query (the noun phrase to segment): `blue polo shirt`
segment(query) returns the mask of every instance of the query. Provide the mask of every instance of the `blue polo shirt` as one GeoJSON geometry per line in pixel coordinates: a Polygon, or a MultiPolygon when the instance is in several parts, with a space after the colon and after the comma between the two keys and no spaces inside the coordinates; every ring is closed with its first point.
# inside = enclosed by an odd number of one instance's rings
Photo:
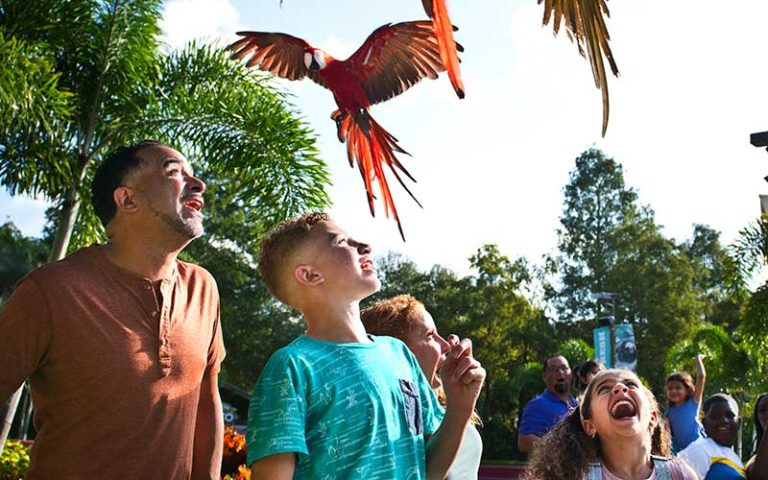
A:
{"type": "Polygon", "coordinates": [[[547,390],[533,399],[525,406],[521,420],[518,434],[542,436],[552,429],[558,421],[569,413],[570,411],[578,406],[577,400],[570,395],[568,403],[564,402],[555,395],[547,390]]]}

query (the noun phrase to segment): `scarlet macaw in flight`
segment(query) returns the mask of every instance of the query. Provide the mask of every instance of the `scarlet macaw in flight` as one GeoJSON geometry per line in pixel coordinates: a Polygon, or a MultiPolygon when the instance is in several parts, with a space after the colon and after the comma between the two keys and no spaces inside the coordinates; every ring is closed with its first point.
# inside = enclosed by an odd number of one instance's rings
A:
{"type": "Polygon", "coordinates": [[[398,170],[415,181],[395,156],[395,152],[408,154],[397,144],[397,140],[370,117],[369,106],[399,95],[425,77],[435,79],[444,69],[431,21],[415,21],[382,26],[375,30],[355,53],[345,60],[337,60],[304,40],[284,33],[238,32],[243,38],[230,45],[236,59],[249,58],[246,64],[291,80],[298,80],[308,77],[316,83],[332,91],[338,108],[330,117],[336,122],[338,138],[342,142],[346,141],[348,158],[352,167],[356,161],[364,182],[371,214],[375,217],[373,182],[378,182],[387,218],[390,211],[397,222],[400,233],[404,240],[402,227],[383,168],[384,163],[417,204],[421,205],[404,183],[398,170]]]}
{"type": "Polygon", "coordinates": [[[608,43],[610,39],[603,15],[610,16],[605,0],[538,0],[539,5],[544,2],[543,24],[547,25],[553,17],[553,29],[555,36],[559,31],[561,21],[565,20],[568,37],[576,42],[580,55],[585,56],[584,46],[586,43],[588,58],[591,64],[596,86],[601,90],[603,103],[603,115],[602,136],[606,134],[609,112],[609,104],[607,80],[603,59],[604,55],[609,63],[613,74],[617,77],[619,72],[608,43]]]}

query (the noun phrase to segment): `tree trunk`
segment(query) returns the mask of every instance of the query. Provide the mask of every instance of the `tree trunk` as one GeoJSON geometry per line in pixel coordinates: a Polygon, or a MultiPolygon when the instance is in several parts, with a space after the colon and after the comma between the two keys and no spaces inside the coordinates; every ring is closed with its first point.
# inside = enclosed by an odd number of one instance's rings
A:
{"type": "Polygon", "coordinates": [[[81,200],[77,188],[73,188],[67,193],[67,197],[62,206],[59,219],[56,235],[53,243],[49,260],[52,262],[57,261],[65,257],[79,211],[81,200]]]}
{"type": "Polygon", "coordinates": [[[9,435],[13,420],[23,389],[23,385],[22,384],[6,403],[6,408],[3,425],[0,431],[0,454],[1,456],[6,442],[9,435]]]}

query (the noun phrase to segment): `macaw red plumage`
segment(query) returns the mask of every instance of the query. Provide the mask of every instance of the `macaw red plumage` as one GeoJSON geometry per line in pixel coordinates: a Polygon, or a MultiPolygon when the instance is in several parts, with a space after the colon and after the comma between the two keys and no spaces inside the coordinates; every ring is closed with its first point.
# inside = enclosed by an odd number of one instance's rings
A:
{"type": "Polygon", "coordinates": [[[460,69],[460,63],[457,51],[462,51],[461,47],[456,43],[453,37],[454,26],[452,24],[447,9],[446,0],[422,0],[423,7],[428,16],[433,19],[433,24],[442,62],[445,66],[451,83],[455,91],[459,98],[463,99],[465,96],[464,86],[461,78],[460,69]]]}
{"type": "Polygon", "coordinates": [[[538,0],[539,4],[544,3],[543,25],[548,24],[551,17],[553,20],[553,29],[555,36],[559,32],[560,24],[564,20],[568,36],[577,43],[579,53],[583,56],[588,56],[591,65],[596,86],[601,90],[603,103],[603,113],[602,136],[606,133],[609,114],[609,102],[606,71],[603,61],[603,55],[607,59],[614,76],[618,76],[618,69],[608,43],[610,38],[603,16],[609,17],[610,13],[607,7],[606,0],[538,0]],[[586,44],[586,55],[584,48],[586,44]]]}
{"type": "Polygon", "coordinates": [[[339,108],[330,117],[336,122],[339,141],[346,142],[350,167],[356,161],[365,185],[370,212],[375,216],[373,183],[378,182],[386,217],[391,211],[404,240],[402,227],[384,171],[385,164],[411,197],[421,206],[400,176],[399,171],[415,181],[395,156],[395,152],[408,154],[397,143],[396,139],[379,125],[368,112],[370,106],[397,96],[427,76],[436,79],[439,72],[444,71],[431,22],[417,21],[383,25],[375,30],[355,53],[345,60],[337,60],[300,38],[282,33],[250,32],[237,32],[243,38],[230,45],[236,59],[249,58],[246,66],[260,69],[291,80],[298,80],[307,77],[331,91],[339,108]]]}

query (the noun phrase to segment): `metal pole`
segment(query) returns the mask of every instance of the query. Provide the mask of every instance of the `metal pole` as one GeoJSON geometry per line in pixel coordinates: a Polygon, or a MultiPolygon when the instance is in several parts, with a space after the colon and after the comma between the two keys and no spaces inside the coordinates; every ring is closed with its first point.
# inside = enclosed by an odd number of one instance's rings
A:
{"type": "Polygon", "coordinates": [[[15,414],[22,392],[23,386],[20,386],[18,390],[13,394],[7,402],[7,408],[2,427],[0,431],[0,454],[2,454],[3,450],[11,428],[15,414]]]}
{"type": "Polygon", "coordinates": [[[23,440],[28,440],[29,436],[29,428],[31,423],[33,408],[30,391],[26,382],[24,385],[24,390],[20,409],[21,411],[19,434],[19,438],[23,440]]]}
{"type": "Polygon", "coordinates": [[[613,351],[612,360],[612,368],[616,366],[617,358],[618,353],[616,349],[616,330],[615,325],[617,320],[616,317],[616,307],[615,305],[616,301],[615,296],[611,300],[611,306],[613,322],[611,324],[611,339],[612,345],[611,347],[613,351]]]}

